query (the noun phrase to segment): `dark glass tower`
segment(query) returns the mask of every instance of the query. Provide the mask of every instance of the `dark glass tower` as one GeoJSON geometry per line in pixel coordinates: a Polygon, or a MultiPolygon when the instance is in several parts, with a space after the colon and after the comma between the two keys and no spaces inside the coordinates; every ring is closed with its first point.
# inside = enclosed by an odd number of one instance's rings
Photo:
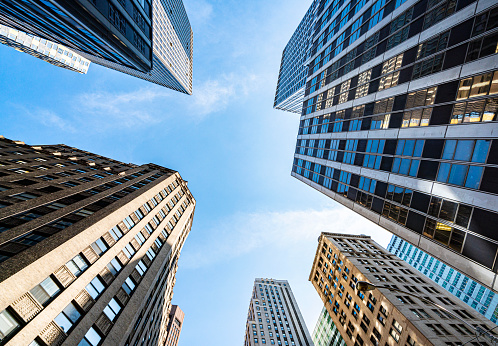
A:
{"type": "MultiPolygon", "coordinates": [[[[172,89],[187,94],[192,94],[193,33],[182,0],[84,0],[80,1],[60,0],[7,0],[0,2],[0,23],[59,45],[64,45],[90,61],[172,89]]],[[[68,56],[61,47],[58,53],[68,56]]],[[[68,65],[72,67],[73,61],[69,60],[68,65]]],[[[16,46],[21,45],[17,39],[16,46]]]]}
{"type": "Polygon", "coordinates": [[[118,1],[102,0],[81,1],[63,0],[44,0],[40,1],[24,0],[5,0],[0,3],[0,23],[71,48],[113,62],[145,72],[152,68],[152,5],[150,0],[122,0],[118,1]]]}
{"type": "Polygon", "coordinates": [[[497,291],[498,209],[498,128],[497,117],[498,95],[498,60],[496,55],[498,36],[498,6],[492,1],[452,0],[387,0],[367,1],[321,0],[312,27],[312,45],[310,57],[306,62],[308,73],[292,172],[293,176],[327,195],[489,288],[497,291]]]}

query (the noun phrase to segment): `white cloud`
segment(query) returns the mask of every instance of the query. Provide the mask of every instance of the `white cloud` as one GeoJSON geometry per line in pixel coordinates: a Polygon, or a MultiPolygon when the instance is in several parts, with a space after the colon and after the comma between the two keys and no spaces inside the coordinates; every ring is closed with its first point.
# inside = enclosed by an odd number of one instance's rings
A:
{"type": "Polygon", "coordinates": [[[249,73],[242,75],[231,74],[223,75],[217,79],[211,79],[198,83],[198,85],[194,84],[192,99],[189,103],[190,115],[198,119],[202,119],[209,114],[224,110],[231,102],[240,100],[240,99],[249,95],[252,91],[257,90],[259,79],[255,74],[249,73]]]}
{"type": "Polygon", "coordinates": [[[275,248],[292,250],[304,243],[316,242],[321,232],[343,233],[350,234],[366,234],[385,247],[392,235],[388,232],[363,217],[344,207],[319,210],[304,210],[280,212],[239,213],[218,222],[210,229],[198,230],[194,228],[192,232],[202,232],[203,242],[189,245],[182,254],[182,267],[196,268],[209,265],[217,262],[226,261],[250,253],[254,250],[270,246],[275,248]]]}
{"type": "Polygon", "coordinates": [[[200,28],[204,24],[210,20],[213,12],[213,8],[211,4],[204,0],[185,0],[184,3],[190,21],[193,28],[194,34],[195,36],[195,30],[200,28]]]}
{"type": "Polygon", "coordinates": [[[158,102],[168,98],[169,94],[157,87],[151,87],[144,89],[139,89],[135,91],[120,93],[101,92],[83,93],[76,97],[77,112],[85,118],[85,122],[91,124],[94,128],[102,130],[109,126],[130,128],[138,126],[149,125],[158,123],[164,115],[159,112],[156,106],[158,102]]]}

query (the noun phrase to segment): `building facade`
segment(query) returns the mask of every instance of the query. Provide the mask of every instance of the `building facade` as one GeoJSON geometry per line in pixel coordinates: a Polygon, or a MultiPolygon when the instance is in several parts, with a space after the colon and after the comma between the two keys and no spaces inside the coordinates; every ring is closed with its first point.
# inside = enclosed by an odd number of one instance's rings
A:
{"type": "Polygon", "coordinates": [[[498,237],[495,231],[498,220],[498,147],[497,130],[498,80],[497,37],[498,9],[496,1],[482,0],[414,0],[338,1],[322,0],[318,6],[312,37],[311,57],[307,60],[308,74],[292,172],[293,176],[400,237],[494,291],[498,290],[497,263],[498,237]]]}
{"type": "Polygon", "coordinates": [[[192,94],[193,60],[193,34],[182,0],[152,0],[153,12],[152,21],[153,25],[152,34],[152,68],[145,72],[95,56],[84,54],[87,58],[96,63],[116,70],[186,94],[192,94]]]}
{"type": "Polygon", "coordinates": [[[167,330],[167,339],[163,346],[177,346],[178,344],[181,331],[185,314],[177,305],[173,305],[169,314],[169,320],[167,330]]]}
{"type": "Polygon", "coordinates": [[[106,345],[165,344],[177,264],[182,247],[191,227],[195,205],[195,200],[178,172],[152,164],[138,166],[124,163],[64,145],[31,146],[18,141],[12,141],[1,137],[0,142],[0,292],[0,344],[5,345],[106,345]]]}
{"type": "Polygon", "coordinates": [[[403,240],[397,236],[393,236],[387,248],[387,250],[394,254],[431,279],[440,286],[448,291],[493,322],[497,324],[498,316],[498,295],[492,291],[450,267],[440,261],[403,240]]]}
{"type": "Polygon", "coordinates": [[[104,0],[80,1],[54,0],[38,1],[8,0],[0,2],[0,23],[52,42],[58,45],[63,45],[90,61],[187,94],[192,94],[192,84],[193,34],[182,0],[124,0],[120,1],[104,0]]]}
{"type": "Polygon", "coordinates": [[[323,307],[319,317],[312,335],[312,339],[315,346],[345,346],[346,344],[340,333],[338,329],[335,325],[330,315],[325,307],[323,307]]]}
{"type": "MultiPolygon", "coordinates": [[[[444,290],[406,263],[377,244],[368,236],[362,236],[328,233],[322,233],[319,242],[309,279],[317,291],[332,319],[348,345],[448,345],[492,345],[488,338],[481,336],[476,339],[474,328],[487,331],[496,326],[484,317],[444,290]],[[355,284],[359,281],[366,281],[407,292],[412,295],[381,288],[368,292],[358,291],[355,284]],[[456,318],[435,306],[413,296],[413,295],[441,305],[450,311],[456,318]]],[[[492,330],[491,335],[497,336],[492,330]]]]}
{"type": "Polygon", "coordinates": [[[55,0],[36,1],[32,0],[8,0],[0,2],[0,23],[33,35],[97,57],[145,72],[150,70],[152,66],[152,7],[151,0],[131,0],[119,1],[103,0],[81,1],[55,0]]]}
{"type": "Polygon", "coordinates": [[[24,52],[50,63],[56,66],[65,68],[82,74],[86,74],[90,65],[90,61],[68,48],[40,38],[0,24],[0,42],[6,45],[14,48],[19,51],[24,52]]]}
{"type": "Polygon", "coordinates": [[[295,113],[301,113],[305,86],[308,69],[305,63],[308,58],[310,53],[311,33],[315,18],[318,0],[314,0],[283,51],[281,61],[274,103],[274,108],[295,113]]]}
{"type": "Polygon", "coordinates": [[[262,344],[277,345],[308,346],[313,346],[313,342],[300,311],[289,284],[287,280],[280,280],[257,278],[255,280],[247,319],[244,346],[257,346],[262,344]]]}

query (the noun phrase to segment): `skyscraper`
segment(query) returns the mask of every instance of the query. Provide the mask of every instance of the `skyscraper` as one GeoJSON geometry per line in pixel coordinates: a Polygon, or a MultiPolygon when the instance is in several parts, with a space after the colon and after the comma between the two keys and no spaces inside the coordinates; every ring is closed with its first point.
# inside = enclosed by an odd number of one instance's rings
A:
{"type": "Polygon", "coordinates": [[[146,340],[148,344],[165,342],[178,257],[192,224],[195,201],[179,173],[153,164],[138,165],[124,163],[64,145],[31,146],[18,141],[12,141],[1,137],[0,143],[0,292],[0,343],[8,345],[59,345],[63,343],[75,345],[132,345],[146,340]]]}
{"type": "Polygon", "coordinates": [[[301,112],[305,86],[308,69],[304,62],[310,57],[312,27],[316,14],[316,10],[319,0],[313,0],[313,2],[283,51],[282,56],[274,104],[274,108],[296,113],[301,112]]]}
{"type": "Polygon", "coordinates": [[[169,320],[167,329],[166,334],[167,332],[167,339],[163,346],[177,346],[178,344],[181,331],[185,314],[177,305],[173,305],[169,314],[169,320]]]}
{"type": "Polygon", "coordinates": [[[498,237],[495,231],[498,220],[498,142],[497,138],[498,82],[497,36],[498,8],[494,1],[448,0],[440,2],[425,0],[328,1],[321,0],[312,29],[311,57],[306,61],[308,73],[292,172],[293,176],[388,230],[490,289],[498,290],[497,263],[498,237]]]}
{"type": "Polygon", "coordinates": [[[0,42],[14,48],[19,51],[24,52],[50,63],[56,66],[65,68],[79,73],[86,74],[90,65],[90,61],[73,51],[65,47],[46,40],[0,24],[0,42]]]}
{"type": "MultiPolygon", "coordinates": [[[[488,331],[496,326],[484,317],[454,297],[407,264],[375,243],[369,236],[328,233],[323,232],[320,237],[312,269],[309,278],[318,293],[337,328],[348,345],[462,345],[489,345],[489,339],[482,335],[477,337],[475,330],[488,331]],[[356,287],[357,281],[365,281],[391,288],[381,288],[366,292],[359,291],[356,287]],[[443,305],[449,312],[443,310],[432,304],[443,305]],[[389,289],[400,290],[396,292],[389,289]]],[[[491,337],[496,337],[496,333],[491,332],[491,337]]]]}
{"type": "Polygon", "coordinates": [[[346,345],[346,344],[332,318],[325,307],[323,307],[316,324],[312,336],[313,341],[316,346],[342,346],[346,345]]]}
{"type": "Polygon", "coordinates": [[[257,346],[261,344],[303,346],[313,346],[313,342],[307,328],[289,284],[287,280],[279,280],[259,278],[255,279],[246,325],[245,339],[244,346],[257,346]]]}
{"type": "Polygon", "coordinates": [[[0,3],[0,23],[7,26],[67,47],[78,54],[93,62],[187,94],[192,94],[192,81],[193,35],[182,0],[127,0],[113,1],[109,0],[75,1],[58,0],[36,1],[7,0],[0,3]]]}
{"type": "Polygon", "coordinates": [[[433,257],[396,236],[393,236],[387,248],[387,250],[394,254],[437,283],[438,285],[454,295],[468,305],[496,324],[498,320],[498,295],[494,292],[471,279],[450,267],[433,257]]]}

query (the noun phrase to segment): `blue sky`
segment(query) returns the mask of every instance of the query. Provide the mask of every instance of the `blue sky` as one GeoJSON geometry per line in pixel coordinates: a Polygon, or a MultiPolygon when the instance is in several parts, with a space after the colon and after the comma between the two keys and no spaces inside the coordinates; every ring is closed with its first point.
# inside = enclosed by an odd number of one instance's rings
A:
{"type": "Polygon", "coordinates": [[[140,164],[152,162],[180,171],[197,201],[193,227],[181,255],[173,301],[187,313],[179,345],[241,345],[254,277],[270,277],[289,280],[308,327],[312,332],[322,304],[308,279],[319,235],[321,231],[371,234],[381,245],[387,245],[390,234],[290,176],[299,118],[296,114],[274,110],[272,106],[282,50],[309,6],[311,1],[285,0],[253,0],[249,1],[221,0],[183,0],[194,31],[194,96],[189,96],[92,64],[86,76],[56,67],[6,46],[0,46],[0,134],[32,144],[63,143],[126,162],[140,164]]]}

